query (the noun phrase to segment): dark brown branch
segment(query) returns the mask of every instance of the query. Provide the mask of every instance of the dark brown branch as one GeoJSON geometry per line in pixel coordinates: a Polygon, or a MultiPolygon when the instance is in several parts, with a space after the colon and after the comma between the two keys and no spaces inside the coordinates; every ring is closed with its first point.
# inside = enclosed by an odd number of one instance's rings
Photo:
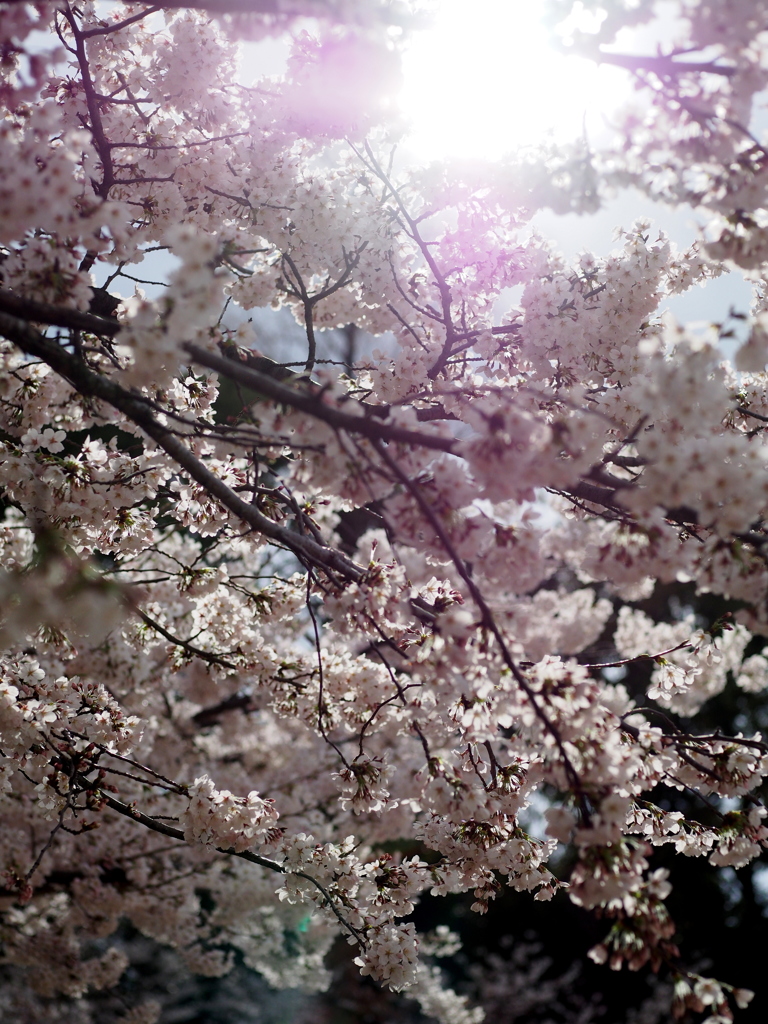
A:
{"type": "MultiPolygon", "coordinates": [[[[254,853],[248,850],[238,851],[233,848],[224,849],[214,846],[216,852],[240,858],[272,871],[285,875],[294,875],[308,881],[317,888],[324,898],[326,904],[342,925],[361,945],[365,945],[364,937],[361,932],[348,922],[338,908],[333,898],[325,886],[307,872],[291,869],[278,862],[254,853]]],[[[103,790],[95,783],[80,775],[76,781],[83,788],[94,793],[114,811],[139,823],[149,829],[182,842],[187,842],[183,831],[167,824],[140,811],[133,804],[129,805],[122,802],[103,790]]]]}
{"type": "Polygon", "coordinates": [[[768,416],[757,413],[744,406],[737,406],[736,411],[745,416],[749,416],[763,422],[768,423],[768,416]]]}
{"type": "Polygon", "coordinates": [[[343,249],[345,269],[335,282],[331,282],[329,274],[325,287],[312,296],[309,292],[295,262],[288,253],[282,253],[282,260],[293,276],[293,282],[286,271],[285,276],[289,286],[286,290],[302,302],[308,345],[308,353],[304,368],[306,372],[312,372],[316,359],[316,340],[314,326],[314,307],[322,300],[333,294],[349,282],[353,271],[357,266],[362,253],[367,246],[367,242],[363,242],[352,256],[343,249]]]}
{"type": "MultiPolygon", "coordinates": [[[[115,759],[128,764],[135,769],[142,771],[154,777],[163,787],[184,795],[187,795],[187,787],[181,785],[134,759],[121,754],[111,749],[106,745],[92,739],[85,734],[71,729],[65,729],[62,735],[65,740],[69,740],[73,734],[84,740],[89,744],[105,754],[115,759]]],[[[147,780],[141,780],[143,785],[147,780]]]]}
{"type": "Polygon", "coordinates": [[[160,424],[153,414],[149,402],[140,396],[131,394],[114,382],[90,370],[84,362],[54,341],[45,337],[27,323],[0,312],[0,333],[27,353],[43,360],[82,394],[104,401],[122,413],[156,443],[194,480],[231,512],[257,532],[291,551],[300,559],[332,575],[337,574],[345,579],[357,582],[364,577],[364,570],[338,551],[320,544],[308,537],[281,526],[261,513],[255,506],[242,500],[234,491],[202,463],[170,429],[160,424]]]}
{"type": "Polygon", "coordinates": [[[0,288],[0,310],[13,316],[39,323],[82,331],[100,336],[113,337],[122,328],[116,320],[109,320],[96,315],[26,298],[6,289],[0,288]]]}
{"type": "Polygon", "coordinates": [[[362,411],[363,415],[355,415],[335,409],[324,402],[320,391],[312,391],[307,388],[290,387],[277,381],[272,377],[252,369],[241,363],[221,357],[190,343],[183,346],[196,362],[225,376],[279,403],[306,413],[325,422],[331,427],[374,440],[382,440],[417,446],[444,452],[452,452],[457,444],[454,439],[421,433],[387,423],[377,417],[377,410],[358,403],[357,407],[362,411]]]}
{"type": "Polygon", "coordinates": [[[85,43],[85,38],[69,5],[63,13],[72,31],[75,42],[75,50],[82,80],[90,122],[89,128],[97,151],[101,160],[103,173],[101,183],[93,182],[94,189],[102,199],[106,199],[115,180],[110,147],[103,125],[96,90],[91,76],[85,43]]]}
{"type": "Polygon", "coordinates": [[[134,610],[146,625],[160,634],[171,643],[192,655],[213,664],[232,670],[237,670],[237,666],[222,656],[198,648],[189,641],[176,637],[148,615],[139,609],[134,610]]]}
{"type": "MultiPolygon", "coordinates": [[[[616,490],[588,483],[583,480],[564,489],[552,489],[554,493],[558,493],[566,497],[572,496],[583,501],[620,512],[625,511],[616,498],[616,490]]],[[[627,480],[627,485],[631,484],[627,480]]]]}
{"type": "Polygon", "coordinates": [[[418,486],[400,468],[381,442],[377,441],[374,446],[379,455],[395,476],[414,498],[427,522],[431,525],[442,545],[467,587],[472,598],[482,617],[482,625],[491,633],[498,644],[503,661],[517,684],[526,696],[536,716],[553,739],[562,759],[563,768],[576,796],[584,823],[589,826],[591,816],[585,793],[579,776],[565,748],[564,742],[557,727],[539,701],[537,695],[509,651],[506,641],[485,598],[471,575],[431,505],[427,502],[418,486]]]}

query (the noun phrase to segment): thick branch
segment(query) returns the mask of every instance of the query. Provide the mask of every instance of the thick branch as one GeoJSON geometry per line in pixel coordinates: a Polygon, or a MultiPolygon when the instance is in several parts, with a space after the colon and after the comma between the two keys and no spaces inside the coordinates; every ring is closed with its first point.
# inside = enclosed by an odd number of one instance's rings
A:
{"type": "Polygon", "coordinates": [[[265,516],[254,506],[244,501],[198,459],[172,431],[158,422],[146,400],[127,391],[114,382],[90,370],[83,361],[56,342],[45,337],[27,323],[0,312],[0,333],[27,353],[41,359],[70,383],[80,393],[106,402],[122,413],[158,445],[195,481],[232,513],[259,533],[294,552],[299,559],[331,574],[336,573],[348,580],[359,581],[364,575],[364,570],[339,552],[282,526],[265,516]]]}
{"type": "Polygon", "coordinates": [[[423,447],[444,452],[452,452],[456,444],[454,439],[413,431],[378,420],[376,408],[358,404],[364,415],[354,415],[332,408],[323,401],[322,392],[290,387],[241,363],[218,356],[193,344],[186,344],[182,347],[201,365],[218,372],[279,403],[306,413],[325,422],[331,427],[374,440],[381,440],[423,447]],[[369,410],[372,416],[365,415],[369,410]]]}
{"type": "Polygon", "coordinates": [[[83,331],[100,336],[112,337],[122,328],[116,320],[109,320],[96,315],[23,297],[12,291],[0,288],[0,311],[38,323],[83,331]]]}

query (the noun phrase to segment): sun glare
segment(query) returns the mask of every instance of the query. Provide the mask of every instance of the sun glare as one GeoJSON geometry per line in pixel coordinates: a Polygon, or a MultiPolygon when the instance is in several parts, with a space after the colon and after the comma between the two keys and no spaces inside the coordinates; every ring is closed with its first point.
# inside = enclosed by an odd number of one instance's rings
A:
{"type": "Polygon", "coordinates": [[[587,59],[560,54],[549,44],[546,29],[540,24],[541,4],[534,0],[440,0],[431,25],[414,36],[405,55],[401,109],[413,126],[408,146],[420,159],[455,157],[493,159],[521,145],[536,143],[549,136],[556,141],[573,140],[586,129],[591,139],[604,130],[606,119],[629,93],[626,77],[616,68],[596,65],[587,59]]]}

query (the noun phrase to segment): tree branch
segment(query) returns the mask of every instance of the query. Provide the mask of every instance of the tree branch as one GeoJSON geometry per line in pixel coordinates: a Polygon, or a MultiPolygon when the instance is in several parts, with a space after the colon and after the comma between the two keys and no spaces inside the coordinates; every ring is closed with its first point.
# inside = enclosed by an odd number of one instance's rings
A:
{"type": "Polygon", "coordinates": [[[115,320],[109,320],[96,315],[27,298],[7,289],[0,288],[0,311],[38,323],[83,331],[100,336],[114,337],[123,326],[115,320]]]}
{"type": "Polygon", "coordinates": [[[358,403],[354,403],[363,414],[354,415],[332,408],[323,401],[321,391],[290,387],[239,362],[218,356],[194,344],[187,343],[182,346],[198,363],[246,386],[275,401],[320,419],[332,427],[375,440],[382,440],[423,447],[441,452],[452,452],[457,444],[454,439],[408,430],[378,419],[379,408],[358,403]]]}
{"type": "MultiPolygon", "coordinates": [[[[238,851],[233,848],[212,847],[219,853],[239,858],[267,869],[285,875],[294,875],[308,881],[317,888],[324,898],[325,903],[342,925],[355,939],[360,945],[365,945],[364,935],[346,920],[326,887],[307,872],[293,870],[275,861],[248,850],[238,851]]],[[[183,831],[141,812],[133,804],[129,805],[117,799],[83,776],[78,774],[77,781],[84,789],[92,792],[114,811],[139,823],[149,829],[182,842],[188,843],[183,831]]]]}
{"type": "Polygon", "coordinates": [[[735,66],[718,64],[714,61],[676,61],[672,55],[642,55],[638,56],[606,52],[601,50],[599,56],[595,58],[598,63],[608,64],[624,68],[631,71],[649,71],[660,77],[674,77],[687,73],[696,73],[713,74],[726,77],[731,77],[738,71],[735,66]]]}
{"type": "Polygon", "coordinates": [[[227,509],[257,532],[291,551],[303,562],[308,562],[326,573],[356,582],[364,577],[365,571],[337,550],[325,546],[312,539],[281,526],[261,513],[255,506],[244,501],[198,459],[171,430],[160,424],[151,411],[149,402],[141,396],[131,394],[114,382],[94,372],[80,359],[26,323],[0,312],[0,333],[27,353],[41,359],[70,383],[80,393],[106,402],[122,413],[158,445],[194,480],[203,487],[227,509]]]}

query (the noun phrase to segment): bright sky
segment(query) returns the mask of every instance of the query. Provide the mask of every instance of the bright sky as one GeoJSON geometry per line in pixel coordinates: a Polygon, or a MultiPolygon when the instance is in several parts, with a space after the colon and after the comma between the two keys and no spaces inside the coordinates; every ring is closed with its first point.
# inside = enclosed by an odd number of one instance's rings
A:
{"type": "MultiPolygon", "coordinates": [[[[573,140],[585,131],[596,148],[606,137],[617,110],[635,96],[628,73],[621,69],[558,53],[549,43],[547,32],[539,20],[543,4],[536,0],[436,0],[437,12],[429,28],[413,37],[404,61],[405,84],[400,101],[404,114],[412,121],[411,135],[401,148],[419,159],[474,158],[493,160],[521,145],[534,144],[549,136],[556,142],[573,140]]],[[[688,245],[696,235],[692,211],[666,209],[633,191],[619,195],[594,216],[556,216],[543,212],[536,217],[537,227],[570,257],[586,248],[604,256],[617,245],[612,231],[617,224],[629,227],[638,216],[648,215],[656,226],[665,228],[680,247],[688,245]]],[[[731,304],[744,311],[749,308],[750,290],[740,275],[728,274],[666,303],[681,320],[722,319],[731,304]]],[[[646,31],[634,32],[634,38],[623,39],[628,51],[654,52],[656,41],[646,31]]],[[[671,37],[674,25],[664,23],[665,32],[671,37]]]]}
{"type": "Polygon", "coordinates": [[[594,140],[618,105],[632,94],[627,74],[614,67],[597,67],[593,62],[557,53],[548,43],[547,33],[539,21],[542,4],[534,0],[440,0],[432,26],[414,36],[404,60],[405,85],[401,98],[401,107],[414,126],[409,148],[423,160],[450,157],[496,158],[521,144],[535,143],[551,132],[556,141],[570,140],[581,135],[585,121],[589,137],[594,140]]]}

